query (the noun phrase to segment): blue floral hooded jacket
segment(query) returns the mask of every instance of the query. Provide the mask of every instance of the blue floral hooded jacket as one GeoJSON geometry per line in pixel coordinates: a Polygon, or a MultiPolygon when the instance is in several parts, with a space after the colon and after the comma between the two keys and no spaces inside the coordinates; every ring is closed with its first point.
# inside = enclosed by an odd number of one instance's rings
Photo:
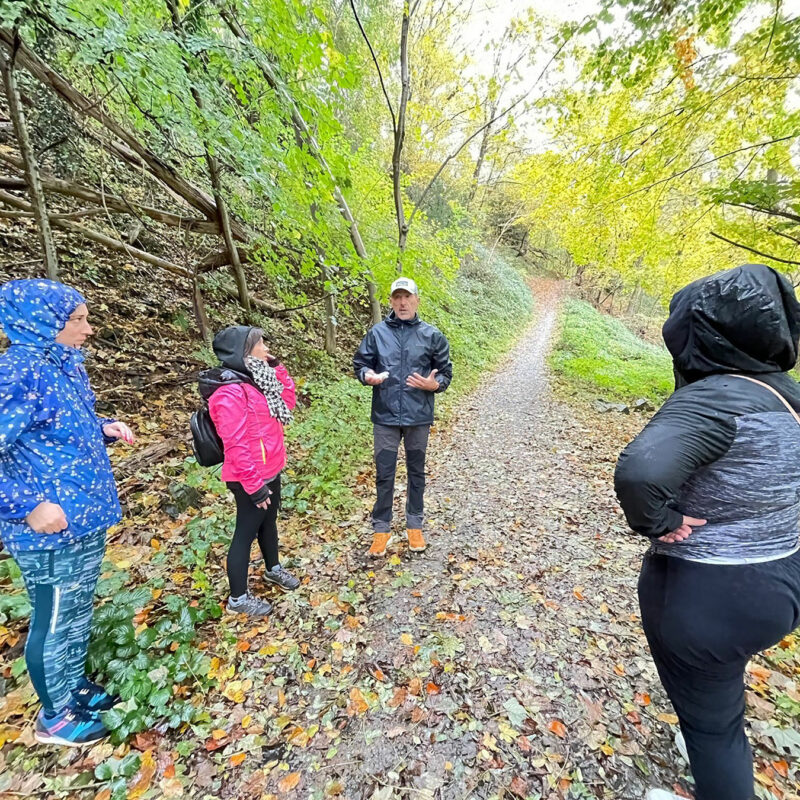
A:
{"type": "Polygon", "coordinates": [[[15,551],[58,549],[119,521],[121,513],[114,479],[106,449],[102,426],[112,420],[98,418],[95,412],[95,396],[91,390],[80,350],[54,341],[73,311],[86,300],[75,290],[57,282],[33,279],[9,281],[0,287],[0,325],[11,343],[0,359],[0,538],[15,551]],[[37,534],[24,522],[27,515],[42,501],[54,502],[63,508],[69,525],[63,532],[49,534],[37,534]]]}

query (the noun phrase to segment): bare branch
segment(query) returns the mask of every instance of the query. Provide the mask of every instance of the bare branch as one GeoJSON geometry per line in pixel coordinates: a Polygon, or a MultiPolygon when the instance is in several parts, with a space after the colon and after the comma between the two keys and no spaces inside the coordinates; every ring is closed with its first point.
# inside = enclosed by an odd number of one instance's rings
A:
{"type": "Polygon", "coordinates": [[[350,0],[350,5],[363,38],[368,47],[375,65],[381,87],[391,115],[393,132],[396,133],[397,129],[397,123],[394,109],[387,91],[380,66],[375,52],[358,14],[355,4],[355,0],[350,0]]]}
{"type": "Polygon", "coordinates": [[[778,20],[781,8],[782,0],[776,0],[775,5],[775,12],[768,42],[763,56],[762,57],[762,62],[766,59],[772,44],[778,20]]]}
{"type": "MultiPolygon", "coordinates": [[[[178,265],[134,247],[97,231],[83,226],[57,215],[48,215],[50,223],[54,226],[97,242],[114,251],[123,253],[131,257],[159,267],[167,271],[185,278],[191,278],[190,273],[178,265]]],[[[33,205],[7,192],[0,191],[0,201],[14,208],[27,212],[33,212],[33,205]]]]}
{"type": "Polygon", "coordinates": [[[549,67],[558,56],[571,38],[572,34],[562,43],[548,61],[529,90],[512,103],[505,109],[490,119],[476,130],[459,145],[456,150],[447,156],[425,188],[413,209],[408,221],[409,229],[417,212],[421,206],[430,190],[449,163],[457,157],[465,147],[479,135],[482,131],[507,115],[516,107],[529,97],[544,75],[549,67]]]}
{"type": "Polygon", "coordinates": [[[772,227],[769,227],[768,230],[773,233],[777,235],[785,238],[795,243],[796,244],[800,244],[800,239],[787,233],[772,227]]]}
{"type": "Polygon", "coordinates": [[[740,243],[734,241],[712,231],[708,231],[712,236],[734,246],[748,251],[768,259],[782,263],[793,265],[800,265],[800,261],[786,259],[769,254],[740,243]]]}
{"type": "Polygon", "coordinates": [[[725,205],[741,208],[755,212],[766,214],[772,216],[776,216],[788,219],[795,222],[800,223],[800,215],[794,214],[789,212],[773,209],[766,209],[755,206],[749,204],[728,202],[724,202],[725,205]]]}
{"type": "Polygon", "coordinates": [[[796,138],[799,133],[794,133],[786,136],[752,145],[747,145],[716,157],[692,165],[692,166],[674,173],[671,175],[640,188],[612,200],[608,204],[613,204],[650,189],[684,175],[695,170],[719,161],[725,158],[735,154],[757,148],[762,148],[772,144],[788,141],[796,138]]]}

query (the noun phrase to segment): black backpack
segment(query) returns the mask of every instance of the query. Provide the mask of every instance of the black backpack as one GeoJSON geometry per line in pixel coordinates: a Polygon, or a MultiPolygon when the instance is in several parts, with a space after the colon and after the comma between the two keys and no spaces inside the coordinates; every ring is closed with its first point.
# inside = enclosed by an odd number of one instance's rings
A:
{"type": "Polygon", "coordinates": [[[217,432],[206,404],[194,412],[190,419],[190,425],[194,453],[198,464],[205,467],[214,466],[223,463],[224,453],[223,443],[217,432]]]}

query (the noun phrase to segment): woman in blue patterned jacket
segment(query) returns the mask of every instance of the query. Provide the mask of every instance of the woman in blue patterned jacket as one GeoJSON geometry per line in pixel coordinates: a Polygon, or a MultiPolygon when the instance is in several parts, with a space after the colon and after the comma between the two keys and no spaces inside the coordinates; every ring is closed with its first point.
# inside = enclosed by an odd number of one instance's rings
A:
{"type": "Polygon", "coordinates": [[[35,737],[41,742],[77,746],[102,739],[107,733],[98,713],[113,706],[114,699],[85,677],[85,663],[90,633],[94,592],[105,548],[105,530],[120,520],[120,507],[105,444],[121,439],[132,444],[134,435],[124,423],[97,417],[80,347],[92,333],[84,298],[75,290],[57,282],[35,279],[10,281],[0,287],[0,324],[11,345],[0,358],[0,537],[21,570],[33,609],[25,653],[29,676],[43,706],[36,720],[35,737]]]}

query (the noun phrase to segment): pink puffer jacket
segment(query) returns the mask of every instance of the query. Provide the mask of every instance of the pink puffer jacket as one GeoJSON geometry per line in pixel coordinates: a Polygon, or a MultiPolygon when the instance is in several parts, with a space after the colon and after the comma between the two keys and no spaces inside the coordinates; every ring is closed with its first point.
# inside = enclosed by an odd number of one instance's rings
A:
{"type": "MultiPolygon", "coordinates": [[[[255,386],[245,383],[236,383],[218,388],[208,400],[209,412],[224,446],[224,460],[221,475],[222,480],[229,482],[240,482],[248,494],[255,495],[286,466],[286,453],[282,423],[271,415],[266,398],[255,386]]],[[[276,375],[284,387],[282,396],[290,410],[296,406],[295,383],[282,363],[275,367],[276,375]]]]}

